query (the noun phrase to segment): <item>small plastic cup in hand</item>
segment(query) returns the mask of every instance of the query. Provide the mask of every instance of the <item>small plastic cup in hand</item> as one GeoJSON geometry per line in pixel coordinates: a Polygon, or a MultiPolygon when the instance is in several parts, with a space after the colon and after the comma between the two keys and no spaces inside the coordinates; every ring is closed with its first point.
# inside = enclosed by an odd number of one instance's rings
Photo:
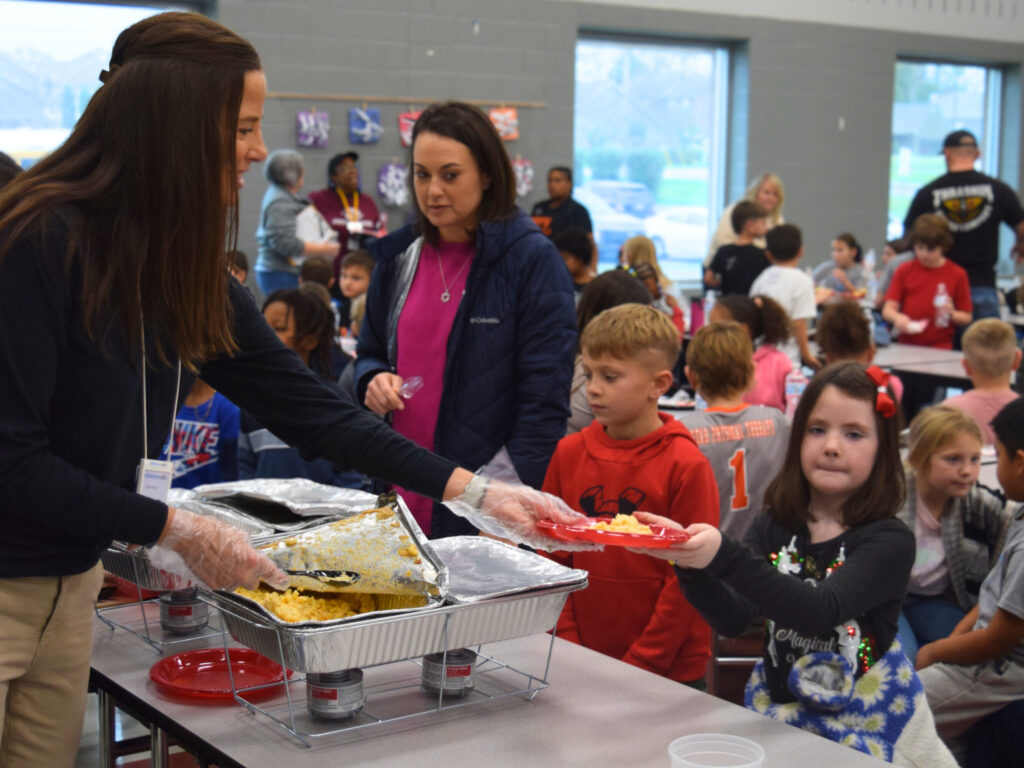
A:
{"type": "Polygon", "coordinates": [[[407,400],[411,398],[424,387],[424,382],[421,376],[416,375],[405,379],[399,389],[399,393],[402,398],[407,400]]]}
{"type": "Polygon", "coordinates": [[[675,739],[668,748],[672,768],[759,768],[763,766],[765,754],[763,748],[755,742],[741,737],[725,734],[707,733],[687,736],[675,739]]]}

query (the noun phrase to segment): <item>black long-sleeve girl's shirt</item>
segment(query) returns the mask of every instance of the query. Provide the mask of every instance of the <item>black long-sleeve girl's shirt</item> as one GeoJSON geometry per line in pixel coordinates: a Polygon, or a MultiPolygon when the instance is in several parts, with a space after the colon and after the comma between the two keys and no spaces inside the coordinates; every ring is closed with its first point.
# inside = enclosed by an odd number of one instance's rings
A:
{"type": "MultiPolygon", "coordinates": [[[[25,237],[15,244],[0,264],[0,577],[71,575],[89,569],[110,540],[149,544],[158,538],[166,521],[167,506],[134,493],[136,470],[143,453],[142,382],[139,350],[127,349],[117,333],[107,333],[105,351],[92,341],[82,326],[81,279],[74,266],[66,270],[65,239],[54,215],[44,243],[37,237],[25,237]]],[[[433,455],[392,431],[386,424],[324,386],[293,352],[283,346],[264,321],[247,290],[228,279],[238,353],[200,365],[202,378],[309,459],[323,458],[438,499],[456,463],[433,455]]],[[[148,457],[158,457],[176,411],[177,366],[158,366],[147,372],[148,457]]],[[[183,368],[180,389],[182,398],[189,391],[194,377],[183,368]]]]}
{"type": "Polygon", "coordinates": [[[717,633],[731,637],[742,633],[758,615],[769,619],[763,659],[766,679],[774,703],[795,701],[786,683],[794,661],[805,654],[822,651],[842,654],[841,638],[856,621],[857,640],[866,640],[857,660],[863,662],[865,652],[879,659],[889,648],[897,631],[897,623],[915,555],[914,534],[901,522],[894,519],[872,522],[849,529],[831,540],[811,544],[805,525],[799,532],[788,530],[767,514],[758,517],[748,530],[744,545],[723,535],[722,546],[708,567],[702,570],[676,569],[685,596],[717,633]]]}

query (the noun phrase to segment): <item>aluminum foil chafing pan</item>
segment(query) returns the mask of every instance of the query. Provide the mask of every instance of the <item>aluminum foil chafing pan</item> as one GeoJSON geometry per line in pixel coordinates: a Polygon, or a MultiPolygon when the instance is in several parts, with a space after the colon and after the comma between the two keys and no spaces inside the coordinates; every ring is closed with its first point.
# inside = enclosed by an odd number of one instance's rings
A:
{"type": "Polygon", "coordinates": [[[242,598],[225,592],[205,593],[206,597],[221,610],[225,626],[236,641],[303,673],[323,673],[402,660],[450,649],[466,647],[548,631],[553,627],[570,592],[587,587],[587,572],[564,568],[535,554],[479,537],[463,537],[434,543],[439,553],[459,549],[450,574],[449,604],[387,614],[376,613],[330,622],[289,625],[272,618],[242,598]],[[494,584],[488,569],[496,561],[496,570],[509,576],[514,570],[516,585],[494,584]],[[459,539],[472,539],[472,546],[459,548],[459,539]]]}
{"type": "MultiPolygon", "coordinates": [[[[131,548],[120,542],[113,542],[100,554],[104,569],[116,576],[147,590],[156,591],[179,590],[191,585],[187,579],[157,568],[150,561],[147,549],[141,547],[131,548]]],[[[273,529],[238,514],[230,508],[219,504],[198,501],[190,491],[180,491],[174,489],[169,499],[172,506],[186,509],[200,515],[211,517],[238,528],[249,534],[255,545],[277,534],[273,529]]]]}

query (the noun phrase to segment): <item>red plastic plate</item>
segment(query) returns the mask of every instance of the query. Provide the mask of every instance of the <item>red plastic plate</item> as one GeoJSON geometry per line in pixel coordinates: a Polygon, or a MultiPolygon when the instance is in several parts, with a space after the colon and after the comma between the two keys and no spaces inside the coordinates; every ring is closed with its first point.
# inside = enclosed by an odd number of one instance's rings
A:
{"type": "MultiPolygon", "coordinates": [[[[150,677],[163,692],[189,697],[204,699],[233,699],[233,693],[224,648],[210,648],[179,653],[162,659],[150,668],[150,677]]],[[[236,687],[240,689],[273,683],[280,683],[283,679],[282,667],[250,649],[236,648],[230,650],[230,661],[236,687]]],[[[245,698],[272,694],[277,690],[272,687],[258,691],[245,692],[245,698]]],[[[290,678],[292,673],[288,669],[287,673],[290,678]]]]}
{"type": "Polygon", "coordinates": [[[689,535],[684,532],[657,525],[650,525],[652,535],[627,533],[589,528],[594,524],[600,522],[610,523],[613,518],[607,517],[589,518],[584,522],[574,525],[565,525],[546,520],[539,521],[536,526],[538,530],[558,540],[574,542],[579,541],[615,546],[645,548],[668,548],[675,544],[688,540],[689,535]]]}

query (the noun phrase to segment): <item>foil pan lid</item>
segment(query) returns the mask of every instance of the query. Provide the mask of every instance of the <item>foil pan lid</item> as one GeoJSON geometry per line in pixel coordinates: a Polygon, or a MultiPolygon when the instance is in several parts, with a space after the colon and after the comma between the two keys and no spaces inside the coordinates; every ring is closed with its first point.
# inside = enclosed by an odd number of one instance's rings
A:
{"type": "Polygon", "coordinates": [[[506,544],[484,536],[457,536],[431,541],[432,547],[449,572],[448,603],[469,603],[532,590],[576,584],[587,580],[587,571],[567,568],[538,554],[506,544]]]}
{"type": "Polygon", "coordinates": [[[305,479],[260,478],[199,486],[194,490],[197,498],[207,501],[216,501],[232,508],[241,514],[279,531],[293,531],[315,524],[310,518],[330,516],[336,517],[377,507],[376,495],[358,490],[324,485],[305,479]]]}

